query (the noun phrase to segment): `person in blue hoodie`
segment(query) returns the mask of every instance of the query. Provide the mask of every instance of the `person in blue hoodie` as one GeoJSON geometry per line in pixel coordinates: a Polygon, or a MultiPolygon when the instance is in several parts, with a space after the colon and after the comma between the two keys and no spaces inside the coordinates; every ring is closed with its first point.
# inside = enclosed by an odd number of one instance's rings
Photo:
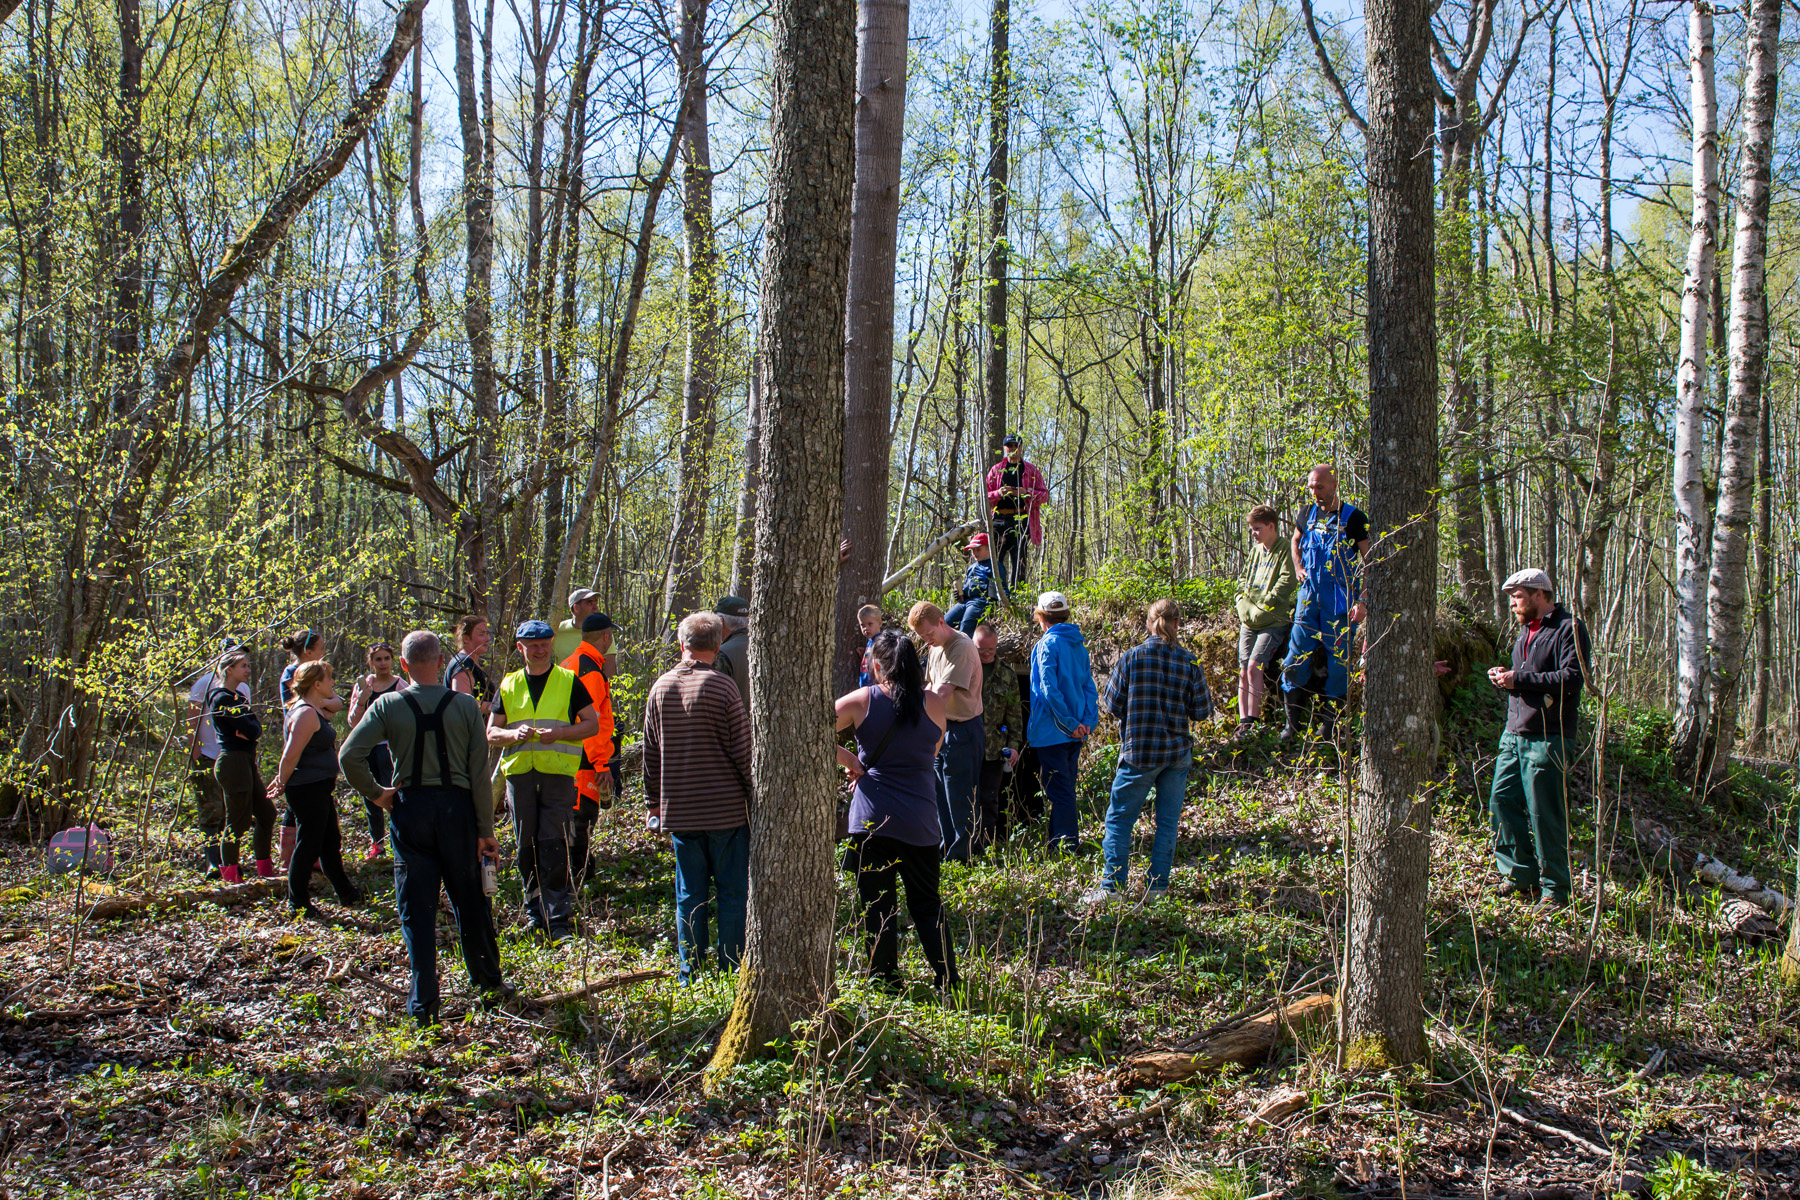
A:
{"type": "Polygon", "coordinates": [[[946,620],[966,636],[972,637],[975,629],[983,620],[994,593],[994,585],[989,536],[985,533],[976,533],[964,548],[973,558],[966,570],[954,598],[957,602],[947,611],[946,620]]]}
{"type": "Polygon", "coordinates": [[[1070,621],[1069,601],[1062,592],[1051,591],[1039,595],[1033,616],[1044,633],[1030,651],[1030,704],[1027,735],[1028,744],[1037,751],[1041,786],[1049,807],[1049,843],[1053,850],[1075,851],[1079,846],[1076,795],[1079,759],[1082,746],[1098,719],[1098,696],[1082,631],[1070,621]]]}

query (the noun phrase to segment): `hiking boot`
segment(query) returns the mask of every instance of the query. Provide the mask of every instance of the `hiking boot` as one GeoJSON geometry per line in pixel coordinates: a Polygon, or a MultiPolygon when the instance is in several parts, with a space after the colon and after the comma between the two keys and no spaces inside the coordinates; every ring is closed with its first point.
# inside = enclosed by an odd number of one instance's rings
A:
{"type": "Polygon", "coordinates": [[[1539,888],[1534,885],[1525,885],[1511,880],[1507,880],[1494,889],[1494,895],[1503,898],[1517,898],[1527,903],[1536,903],[1539,898],[1539,888]]]}
{"type": "Polygon", "coordinates": [[[1284,745],[1293,743],[1299,737],[1308,720],[1308,709],[1307,698],[1304,692],[1284,692],[1285,722],[1284,727],[1279,736],[1279,741],[1284,745]]]}
{"type": "Polygon", "coordinates": [[[515,1002],[520,997],[517,988],[511,984],[503,983],[495,987],[483,989],[479,998],[479,1005],[485,1012],[503,1008],[515,1002]]]}
{"type": "Polygon", "coordinates": [[[222,875],[222,849],[216,844],[206,846],[204,855],[205,863],[204,878],[208,880],[220,879],[222,875]]]}
{"type": "Polygon", "coordinates": [[[1567,909],[1569,902],[1567,897],[1559,897],[1555,893],[1544,891],[1532,907],[1532,915],[1538,919],[1550,919],[1560,914],[1567,909]]]}
{"type": "Polygon", "coordinates": [[[347,907],[353,908],[362,906],[366,900],[365,894],[359,889],[353,888],[346,892],[342,891],[338,892],[338,898],[340,903],[347,907]]]}

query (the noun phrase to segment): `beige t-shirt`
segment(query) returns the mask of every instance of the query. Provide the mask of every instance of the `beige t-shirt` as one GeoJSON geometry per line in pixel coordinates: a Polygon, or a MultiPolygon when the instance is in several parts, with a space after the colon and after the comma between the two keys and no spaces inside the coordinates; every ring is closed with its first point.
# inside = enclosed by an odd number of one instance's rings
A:
{"type": "Polygon", "coordinates": [[[948,643],[941,647],[933,646],[929,651],[926,674],[927,686],[935,691],[947,685],[955,690],[947,695],[946,718],[952,721],[963,721],[978,718],[983,714],[982,693],[983,670],[978,651],[970,638],[958,631],[951,629],[948,643]]]}

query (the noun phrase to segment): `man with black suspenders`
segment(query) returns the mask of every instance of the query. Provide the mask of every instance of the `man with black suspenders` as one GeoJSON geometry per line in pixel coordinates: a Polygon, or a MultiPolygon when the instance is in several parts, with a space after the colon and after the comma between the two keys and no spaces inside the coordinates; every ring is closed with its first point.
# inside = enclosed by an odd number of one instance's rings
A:
{"type": "Polygon", "coordinates": [[[338,756],[345,777],[358,792],[390,813],[396,898],[412,975],[408,1011],[423,1026],[437,1021],[439,994],[436,967],[436,931],[439,887],[449,896],[472,984],[485,1002],[496,1002],[511,994],[500,973],[499,952],[488,899],[482,884],[482,861],[498,861],[483,715],[475,699],[438,683],[444,659],[438,636],[422,630],[407,634],[400,651],[413,685],[408,690],[380,695],[346,739],[338,756]],[[368,764],[369,751],[384,741],[391,747],[394,787],[384,789],[376,782],[368,764]]]}

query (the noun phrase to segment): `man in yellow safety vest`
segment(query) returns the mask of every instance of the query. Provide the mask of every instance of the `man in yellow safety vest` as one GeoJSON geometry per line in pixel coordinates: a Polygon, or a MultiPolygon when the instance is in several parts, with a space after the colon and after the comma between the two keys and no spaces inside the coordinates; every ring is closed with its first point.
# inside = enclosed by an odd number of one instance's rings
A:
{"type": "Polygon", "coordinates": [[[502,752],[501,768],[518,844],[517,862],[526,894],[529,925],[560,942],[570,937],[573,923],[569,841],[575,818],[576,775],[581,762],[582,742],[598,732],[599,721],[586,687],[578,687],[574,673],[554,663],[553,630],[547,622],[533,619],[520,624],[514,637],[526,667],[504,677],[489,717],[486,739],[502,752]]]}

